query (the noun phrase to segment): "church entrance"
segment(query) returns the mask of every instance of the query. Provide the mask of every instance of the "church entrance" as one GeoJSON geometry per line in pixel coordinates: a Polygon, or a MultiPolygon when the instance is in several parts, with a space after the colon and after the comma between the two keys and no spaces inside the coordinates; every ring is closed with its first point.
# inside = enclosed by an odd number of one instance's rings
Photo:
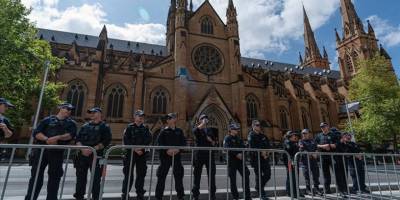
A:
{"type": "Polygon", "coordinates": [[[212,104],[208,106],[200,113],[202,114],[206,114],[209,118],[209,122],[208,127],[212,129],[214,133],[218,138],[219,147],[223,145],[222,144],[224,138],[228,131],[228,125],[229,121],[225,112],[216,105],[212,104]]]}

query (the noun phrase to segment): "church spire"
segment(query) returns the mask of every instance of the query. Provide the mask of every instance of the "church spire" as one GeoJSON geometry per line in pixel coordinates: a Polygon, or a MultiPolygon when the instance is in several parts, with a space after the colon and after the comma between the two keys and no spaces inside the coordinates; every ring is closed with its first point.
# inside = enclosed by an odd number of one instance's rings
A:
{"type": "Polygon", "coordinates": [[[236,23],[237,25],[237,12],[233,2],[233,0],[229,0],[227,11],[226,13],[227,19],[228,24],[232,23],[236,23]]]}
{"type": "Polygon", "coordinates": [[[304,31],[304,35],[305,51],[304,58],[300,58],[298,59],[303,60],[302,65],[303,66],[310,66],[325,69],[329,69],[329,64],[328,57],[322,57],[314,35],[314,33],[311,27],[311,25],[306,11],[304,5],[303,4],[303,9],[304,31]]]}
{"type": "Polygon", "coordinates": [[[374,37],[375,37],[375,33],[373,28],[372,25],[371,25],[369,20],[367,20],[368,28],[368,34],[374,37]]]}
{"type": "Polygon", "coordinates": [[[303,9],[304,27],[304,36],[305,48],[308,49],[309,52],[308,57],[305,58],[306,60],[313,59],[321,58],[320,50],[319,49],[315,39],[314,33],[311,27],[308,16],[304,7],[303,5],[303,9]]]}
{"type": "Polygon", "coordinates": [[[355,9],[354,4],[350,1],[352,0],[340,0],[341,4],[341,10],[343,27],[344,33],[343,31],[344,38],[347,38],[355,34],[361,34],[365,33],[363,24],[358,15],[355,9]]]}
{"type": "Polygon", "coordinates": [[[190,0],[189,9],[190,7],[190,12],[193,12],[193,4],[192,0],[190,0]]]}

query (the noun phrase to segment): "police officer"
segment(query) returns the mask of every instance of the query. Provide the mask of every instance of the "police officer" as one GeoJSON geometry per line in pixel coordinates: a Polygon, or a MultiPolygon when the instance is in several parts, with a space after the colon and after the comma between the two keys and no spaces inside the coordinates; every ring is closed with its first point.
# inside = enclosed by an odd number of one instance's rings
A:
{"type": "MultiPolygon", "coordinates": [[[[205,164],[210,185],[209,186],[210,193],[211,199],[215,199],[216,188],[215,179],[216,167],[215,163],[214,152],[211,152],[211,158],[209,151],[205,150],[200,150],[195,152],[193,166],[194,164],[194,172],[193,170],[194,177],[194,181],[192,191],[193,199],[198,200],[199,195],[200,183],[203,166],[205,164]]],[[[215,147],[217,138],[211,129],[207,128],[208,116],[204,114],[200,115],[197,127],[193,129],[194,139],[195,137],[195,143],[197,147],[215,147]]]]}
{"type": "MultiPolygon", "coordinates": [[[[321,191],[319,187],[320,182],[319,181],[319,177],[318,156],[315,154],[306,154],[302,155],[301,160],[303,168],[303,174],[305,178],[306,184],[306,192],[310,194],[321,194],[321,191]],[[310,174],[312,175],[313,183],[314,187],[311,191],[310,174]]],[[[306,129],[302,130],[302,139],[299,143],[299,147],[301,152],[316,152],[317,150],[317,145],[314,140],[309,130],[310,129],[306,129]]]]}
{"type": "MultiPolygon", "coordinates": [[[[299,145],[298,143],[300,138],[300,134],[297,133],[292,131],[288,131],[286,134],[286,137],[284,141],[284,150],[289,154],[290,158],[288,158],[286,154],[284,154],[283,159],[284,162],[287,169],[286,189],[288,196],[293,196],[294,198],[298,198],[297,192],[295,170],[299,171],[297,167],[296,170],[294,166],[289,160],[293,160],[296,153],[299,152],[299,145]],[[290,179],[291,176],[291,181],[293,185],[293,189],[291,186],[290,179]],[[292,191],[293,191],[293,195],[292,195],[292,191]]],[[[304,197],[304,195],[300,194],[299,197],[304,197]]]]}
{"type": "MultiPolygon", "coordinates": [[[[102,111],[99,107],[94,107],[87,111],[90,115],[91,121],[83,125],[77,135],[76,140],[76,144],[79,146],[88,146],[93,147],[96,151],[98,157],[103,156],[104,148],[108,146],[111,142],[112,136],[110,128],[102,119],[102,111]]],[[[91,150],[87,149],[82,149],[78,154],[75,160],[74,165],[76,169],[76,173],[77,179],[76,188],[74,196],[77,200],[83,200],[84,198],[87,180],[87,176],[88,170],[92,168],[93,155],[91,150]]],[[[92,199],[97,200],[99,197],[100,185],[101,173],[103,169],[97,160],[94,175],[93,187],[92,194],[92,199]]]]}
{"type": "MultiPolygon", "coordinates": [[[[122,189],[122,199],[128,199],[129,195],[133,182],[134,178],[134,174],[133,170],[136,164],[136,172],[137,176],[135,184],[136,192],[138,200],[143,200],[146,191],[143,189],[144,185],[144,180],[147,172],[146,155],[145,149],[141,148],[136,148],[134,149],[128,150],[123,161],[124,166],[123,169],[124,177],[122,189]]],[[[128,125],[124,132],[123,141],[124,145],[137,145],[141,146],[148,145],[151,143],[152,136],[148,128],[144,126],[144,118],[145,116],[143,110],[137,110],[134,114],[134,122],[128,125]]]]}
{"type": "MultiPolygon", "coordinates": [[[[353,186],[350,192],[355,194],[355,193],[359,192],[369,194],[370,192],[367,188],[367,187],[365,183],[365,168],[363,158],[361,155],[356,155],[354,156],[346,156],[345,159],[346,163],[346,167],[349,168],[350,174],[352,178],[353,186]]],[[[340,152],[347,153],[361,153],[361,151],[359,147],[356,143],[351,141],[352,137],[353,136],[349,133],[346,132],[342,134],[342,139],[339,145],[340,152]]]]}
{"type": "MultiPolygon", "coordinates": [[[[270,180],[271,176],[271,167],[269,161],[268,154],[265,150],[260,152],[251,152],[251,165],[254,169],[256,186],[255,187],[257,194],[261,194],[260,198],[264,200],[268,199],[264,190],[266,183],[270,180]],[[259,185],[261,181],[261,186],[259,185]]],[[[261,125],[260,121],[256,120],[252,120],[252,130],[249,132],[248,139],[249,148],[260,149],[270,149],[270,144],[268,139],[266,135],[262,132],[261,125]]]]}
{"type": "MultiPolygon", "coordinates": [[[[250,184],[249,179],[250,172],[245,163],[245,159],[244,155],[242,151],[228,151],[228,173],[230,180],[230,186],[232,195],[235,200],[239,199],[239,194],[237,189],[236,180],[236,172],[238,171],[244,181],[244,190],[245,194],[244,199],[251,199],[251,196],[249,184],[250,184]],[[242,168],[244,164],[244,169],[242,168]]],[[[240,126],[235,123],[229,124],[229,133],[224,139],[224,148],[245,148],[244,142],[238,135],[240,130],[240,126]]]]}
{"type": "MultiPolygon", "coordinates": [[[[58,149],[45,149],[43,153],[41,162],[39,162],[41,153],[40,149],[34,149],[32,152],[30,163],[32,167],[27,194],[24,200],[30,200],[32,194],[34,200],[37,199],[43,184],[44,171],[48,165],[48,171],[47,196],[46,200],[56,200],[60,181],[63,174],[63,169],[62,167],[64,150],[58,149]],[[35,181],[37,186],[33,189],[35,181]],[[38,169],[38,175],[36,173],[38,169]],[[36,175],[38,179],[35,179],[36,175]]],[[[64,103],[58,106],[59,112],[55,115],[47,117],[41,121],[36,129],[33,133],[33,138],[35,139],[35,143],[42,145],[66,145],[75,137],[77,128],[75,122],[70,118],[71,112],[74,108],[70,103],[64,103]]]]}
{"type": "Polygon", "coordinates": [[[0,142],[4,139],[6,138],[10,138],[13,134],[13,129],[9,120],[4,115],[4,114],[9,108],[13,108],[16,107],[4,98],[0,98],[0,142]]]}
{"type": "MultiPolygon", "coordinates": [[[[165,181],[168,174],[169,169],[173,164],[173,173],[175,181],[175,187],[177,194],[178,200],[183,200],[184,196],[183,178],[184,174],[184,169],[181,162],[181,150],[177,149],[164,149],[160,151],[160,165],[157,171],[157,176],[158,178],[156,188],[156,196],[155,194],[157,200],[162,200],[165,186],[165,181]]],[[[183,131],[179,128],[176,127],[177,117],[175,113],[171,113],[166,116],[167,126],[161,131],[158,137],[157,142],[159,146],[186,146],[186,140],[183,131]]]]}
{"type": "MultiPolygon", "coordinates": [[[[330,169],[334,167],[335,173],[336,183],[339,191],[341,195],[346,195],[347,187],[346,180],[341,177],[344,175],[344,170],[343,166],[342,157],[340,156],[333,156],[334,163],[332,163],[332,157],[329,155],[323,155],[321,162],[324,180],[324,186],[326,194],[330,194],[332,193],[330,189],[331,180],[330,169]]],[[[336,147],[339,142],[338,134],[336,131],[335,133],[331,132],[327,123],[323,122],[320,125],[322,132],[318,134],[315,140],[317,144],[318,150],[320,152],[336,152],[336,147]]]]}

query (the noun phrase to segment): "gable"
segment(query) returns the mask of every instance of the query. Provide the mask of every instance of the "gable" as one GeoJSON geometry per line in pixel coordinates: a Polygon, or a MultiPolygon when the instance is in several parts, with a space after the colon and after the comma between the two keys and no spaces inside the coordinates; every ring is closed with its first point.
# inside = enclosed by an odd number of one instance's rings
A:
{"type": "Polygon", "coordinates": [[[201,23],[204,18],[207,17],[212,21],[213,26],[214,30],[214,34],[210,36],[219,36],[221,37],[225,35],[225,24],[212,6],[208,1],[205,1],[193,14],[189,20],[189,28],[190,32],[194,33],[198,33],[201,34],[201,23]]]}

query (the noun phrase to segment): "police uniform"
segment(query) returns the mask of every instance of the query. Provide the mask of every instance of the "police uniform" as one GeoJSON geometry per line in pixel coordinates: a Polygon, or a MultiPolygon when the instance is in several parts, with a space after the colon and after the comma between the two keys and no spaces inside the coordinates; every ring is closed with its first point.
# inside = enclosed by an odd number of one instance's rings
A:
{"type": "MultiPolygon", "coordinates": [[[[100,144],[104,147],[109,146],[112,138],[110,127],[104,122],[96,123],[92,122],[88,122],[83,125],[78,133],[76,138],[76,142],[78,142],[85,146],[95,147],[95,146],[100,144]]],[[[79,151],[75,159],[74,164],[76,171],[77,180],[75,193],[74,197],[79,200],[84,198],[86,187],[88,170],[92,170],[93,153],[89,156],[85,156],[79,151]]],[[[103,169],[97,160],[94,175],[94,179],[93,183],[92,196],[94,200],[97,200],[99,197],[101,174],[103,169]]],[[[96,151],[98,158],[102,156],[104,152],[104,148],[96,151]]],[[[88,113],[93,112],[101,112],[101,109],[97,108],[92,108],[94,109],[88,110],[88,113]]]]}
{"type": "MultiPolygon", "coordinates": [[[[306,190],[311,191],[310,173],[312,176],[314,188],[313,192],[320,192],[319,187],[320,182],[319,181],[319,175],[318,158],[313,157],[309,154],[305,154],[301,156],[301,160],[303,168],[303,174],[305,178],[306,186],[306,190]]],[[[317,150],[317,143],[312,139],[301,139],[299,143],[299,150],[302,152],[316,152],[317,150]]],[[[305,134],[311,134],[307,130],[303,130],[302,133],[305,134]]]]}
{"type": "MultiPolygon", "coordinates": [[[[30,200],[32,194],[34,200],[37,199],[43,184],[43,180],[44,172],[48,165],[48,172],[47,195],[47,200],[56,200],[59,187],[60,180],[63,175],[63,170],[62,166],[64,157],[64,150],[60,149],[47,149],[43,151],[41,164],[39,163],[40,155],[40,149],[33,149],[30,160],[31,167],[31,176],[29,182],[28,191],[25,200],[30,200]],[[38,173],[36,187],[33,193],[36,172],[40,166],[38,173]]],[[[69,133],[71,135],[71,139],[75,137],[77,128],[75,121],[70,118],[62,119],[64,120],[59,119],[55,116],[49,116],[42,120],[34,132],[33,136],[36,140],[36,135],[39,133],[45,134],[44,135],[49,138],[62,135],[69,133]]],[[[62,108],[73,109],[73,106],[69,104],[63,104],[59,106],[62,108]]],[[[71,141],[59,141],[57,145],[66,145],[71,141]]],[[[46,142],[37,140],[36,143],[42,145],[46,145],[46,142]]]]}
{"type": "MultiPolygon", "coordinates": [[[[169,170],[172,165],[173,160],[173,172],[175,183],[175,187],[177,194],[178,199],[183,199],[184,195],[183,179],[184,173],[184,169],[182,165],[181,158],[181,154],[179,153],[172,157],[167,154],[167,149],[159,150],[160,165],[157,170],[157,179],[158,177],[156,188],[156,196],[155,194],[157,200],[162,200],[165,186],[165,181],[169,170]]],[[[177,128],[174,129],[169,127],[167,127],[161,131],[157,139],[158,146],[186,146],[186,140],[183,132],[181,129],[177,128]]]]}
{"type": "MultiPolygon", "coordinates": [[[[324,180],[324,185],[325,191],[326,193],[330,193],[331,176],[330,171],[331,167],[333,170],[333,165],[331,156],[326,155],[322,155],[324,156],[321,156],[321,162],[324,180]]],[[[315,143],[318,145],[331,144],[337,144],[337,138],[335,134],[331,132],[325,133],[322,133],[322,132],[317,135],[315,139],[315,143]]],[[[330,151],[321,148],[317,148],[319,152],[335,152],[333,149],[329,150],[330,151]]]]}
{"type": "MultiPolygon", "coordinates": [[[[216,188],[215,179],[216,168],[215,161],[215,152],[211,152],[211,158],[210,156],[210,152],[206,150],[199,150],[194,152],[194,159],[193,163],[194,167],[193,173],[194,177],[194,181],[192,190],[193,198],[197,200],[200,193],[199,191],[200,187],[200,183],[203,166],[204,165],[206,166],[208,178],[212,180],[210,180],[211,185],[209,185],[209,189],[211,194],[211,199],[215,199],[216,188]],[[211,175],[210,173],[211,170],[211,175]]],[[[212,144],[212,142],[208,141],[207,137],[216,142],[217,138],[211,129],[205,128],[201,129],[197,127],[193,129],[194,139],[195,137],[195,143],[197,147],[215,147],[215,144],[212,144]]],[[[202,115],[198,118],[201,120],[208,117],[206,115],[202,115]]]]}
{"type": "MultiPolygon", "coordinates": [[[[367,187],[365,183],[365,164],[363,160],[363,158],[357,158],[357,156],[345,156],[346,167],[347,168],[346,170],[350,171],[350,175],[352,178],[353,186],[351,190],[352,193],[356,193],[360,191],[364,193],[370,193],[367,189],[367,187]]],[[[343,153],[361,153],[361,149],[359,147],[355,142],[350,141],[348,142],[341,142],[338,146],[339,151],[343,153]]],[[[348,135],[348,133],[344,133],[343,136],[348,135]]]]}
{"type": "Polygon", "coordinates": [[[295,154],[299,152],[299,143],[290,141],[290,136],[291,138],[294,134],[295,135],[299,138],[299,134],[291,131],[288,131],[286,135],[286,139],[284,141],[284,150],[288,153],[290,157],[288,158],[286,154],[283,155],[283,160],[285,164],[285,166],[287,170],[286,189],[288,196],[291,196],[293,189],[293,197],[297,198],[297,189],[296,184],[297,184],[296,180],[295,171],[296,169],[298,172],[298,168],[295,169],[294,165],[289,161],[294,159],[295,154]],[[291,176],[291,181],[294,187],[291,190],[290,178],[291,176]]]}
{"type": "MultiPolygon", "coordinates": [[[[251,152],[251,165],[254,169],[255,177],[255,184],[256,184],[255,188],[257,192],[258,195],[259,191],[261,193],[261,197],[265,197],[266,194],[264,188],[267,182],[270,180],[271,176],[271,168],[268,157],[266,158],[263,157],[260,152],[251,152]],[[259,186],[261,181],[261,187],[259,186]],[[259,176],[259,172],[261,173],[259,176]],[[258,190],[261,189],[261,191],[258,190]]],[[[268,138],[262,133],[257,133],[254,131],[250,131],[250,132],[248,136],[248,140],[249,148],[260,149],[270,149],[270,144],[268,138]]]]}
{"type": "MultiPolygon", "coordinates": [[[[122,191],[122,196],[124,200],[128,196],[133,184],[134,178],[134,174],[133,170],[136,164],[136,172],[137,176],[135,184],[136,191],[138,199],[143,199],[143,195],[147,192],[143,189],[144,185],[144,181],[146,174],[147,170],[146,157],[146,153],[143,148],[143,154],[139,155],[132,150],[128,150],[123,161],[123,165],[124,165],[123,169],[124,177],[122,191]],[[128,185],[128,179],[131,180],[128,185]],[[129,171],[131,175],[129,178],[129,171]],[[130,164],[132,168],[130,170],[130,164]],[[131,165],[130,160],[132,163],[131,165]]],[[[138,125],[134,123],[130,123],[125,130],[124,135],[123,142],[124,140],[124,145],[136,145],[143,146],[151,144],[152,137],[149,129],[142,124],[138,125]]],[[[144,115],[143,111],[136,111],[135,115],[145,116],[144,115]]]]}
{"type": "MultiPolygon", "coordinates": [[[[239,194],[237,189],[236,180],[236,171],[237,173],[237,170],[244,180],[245,199],[251,199],[250,187],[249,184],[250,184],[249,179],[250,172],[246,165],[246,163],[244,163],[244,170],[243,167],[243,162],[245,162],[245,159],[244,152],[240,151],[228,151],[228,173],[230,180],[230,184],[231,192],[233,196],[233,199],[239,199],[239,194]],[[237,156],[238,154],[242,154],[242,160],[238,159],[237,156]]],[[[245,146],[243,140],[238,136],[234,136],[230,134],[228,134],[224,139],[224,148],[245,148],[245,146]]],[[[236,124],[232,124],[228,126],[230,130],[238,130],[241,128],[236,124]]]]}
{"type": "MultiPolygon", "coordinates": [[[[8,129],[12,132],[14,132],[14,130],[9,119],[2,115],[2,113],[0,113],[0,124],[2,123],[6,125],[8,129]]],[[[14,108],[15,106],[5,99],[4,98],[0,98],[0,105],[3,104],[7,106],[9,108],[14,108]]],[[[0,128],[0,145],[2,142],[6,137],[6,135],[3,129],[0,128]]],[[[0,160],[3,159],[3,155],[5,157],[7,157],[7,155],[3,154],[2,155],[3,151],[0,147],[0,160]]],[[[6,150],[7,152],[7,149],[6,150]]]]}

